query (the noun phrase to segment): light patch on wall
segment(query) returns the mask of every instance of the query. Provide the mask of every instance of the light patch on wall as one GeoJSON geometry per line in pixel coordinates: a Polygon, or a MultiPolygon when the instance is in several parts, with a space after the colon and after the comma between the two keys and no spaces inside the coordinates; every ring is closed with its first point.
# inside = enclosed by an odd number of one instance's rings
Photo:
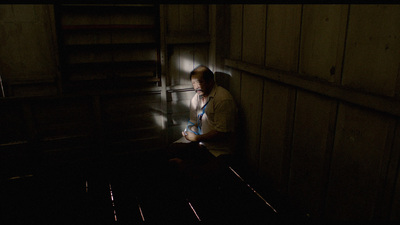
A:
{"type": "Polygon", "coordinates": [[[178,60],[177,63],[178,63],[177,67],[180,68],[181,71],[185,73],[189,73],[194,69],[194,65],[196,66],[199,64],[195,61],[192,60],[194,59],[188,59],[182,58],[180,62],[178,60]]]}
{"type": "Polygon", "coordinates": [[[156,112],[152,113],[153,115],[153,119],[155,123],[159,127],[162,129],[166,129],[166,125],[164,125],[164,120],[165,122],[167,118],[166,117],[161,115],[160,113],[156,112]]]}

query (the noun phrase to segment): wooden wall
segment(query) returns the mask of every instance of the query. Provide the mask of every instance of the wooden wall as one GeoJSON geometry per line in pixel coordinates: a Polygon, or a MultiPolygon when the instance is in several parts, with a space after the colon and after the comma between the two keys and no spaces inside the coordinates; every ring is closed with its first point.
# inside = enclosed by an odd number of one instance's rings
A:
{"type": "Polygon", "coordinates": [[[170,143],[181,137],[181,131],[185,129],[189,117],[189,108],[190,100],[194,94],[191,83],[189,79],[189,73],[197,66],[201,64],[208,66],[210,61],[209,53],[211,40],[209,26],[209,18],[210,14],[208,5],[196,5],[191,4],[177,5],[165,5],[161,7],[165,16],[165,42],[166,48],[165,52],[166,58],[166,63],[167,109],[167,123],[168,128],[167,132],[168,136],[167,142],[170,143]]]}
{"type": "Polygon", "coordinates": [[[245,138],[244,154],[251,169],[265,185],[272,185],[290,198],[300,210],[304,210],[316,219],[351,220],[363,220],[384,219],[399,220],[399,192],[400,188],[399,157],[400,153],[399,142],[400,103],[399,98],[400,66],[400,5],[346,5],[230,5],[230,16],[229,56],[224,63],[231,71],[231,92],[239,103],[245,138]]]}
{"type": "MultiPolygon", "coordinates": [[[[92,91],[82,88],[76,92],[63,93],[59,62],[64,57],[66,63],[106,61],[110,58],[143,60],[147,55],[139,51],[130,51],[132,48],[117,52],[103,52],[102,47],[115,41],[111,37],[97,39],[83,35],[64,37],[65,44],[73,44],[77,47],[90,44],[96,45],[98,40],[102,40],[100,49],[93,52],[67,52],[66,56],[61,50],[62,38],[57,36],[56,27],[57,17],[68,25],[77,23],[85,25],[89,24],[102,25],[110,23],[125,23],[117,13],[105,18],[96,14],[96,9],[90,10],[91,5],[86,5],[87,12],[79,8],[76,14],[60,13],[54,5],[0,5],[0,28],[2,44],[0,48],[1,71],[7,98],[0,98],[0,135],[0,155],[2,167],[0,176],[10,176],[33,171],[42,164],[60,164],[86,156],[95,157],[110,153],[118,154],[159,149],[181,137],[181,132],[187,124],[189,101],[194,94],[188,75],[193,68],[200,64],[209,65],[209,53],[211,38],[209,27],[209,5],[154,5],[160,9],[160,43],[155,43],[164,46],[162,54],[164,61],[162,86],[147,88],[137,86],[122,90],[102,90],[92,91]]],[[[118,6],[124,17],[128,14],[133,17],[129,12],[134,13],[138,11],[128,7],[118,6]]],[[[139,12],[138,21],[149,20],[146,16],[142,19],[139,12]]],[[[90,79],[92,74],[85,74],[86,79],[90,79]]],[[[142,36],[145,41],[154,40],[142,36]]],[[[131,37],[129,41],[138,41],[131,37]]]]}
{"type": "Polygon", "coordinates": [[[57,56],[56,42],[54,34],[55,31],[54,12],[51,5],[10,5],[0,4],[0,40],[2,44],[0,46],[0,75],[2,76],[4,84],[7,88],[5,91],[6,96],[55,95],[58,91],[58,73],[57,68],[58,64],[56,54],[57,56]]]}
{"type": "MultiPolygon", "coordinates": [[[[1,73],[4,83],[6,98],[0,98],[0,151],[1,177],[10,177],[34,172],[46,165],[53,165],[58,167],[83,158],[89,158],[89,162],[102,157],[107,158],[107,154],[126,154],[143,151],[148,151],[161,148],[165,145],[163,137],[164,112],[161,107],[161,87],[143,89],[138,87],[121,90],[107,90],[89,91],[83,88],[75,93],[63,93],[59,84],[61,71],[58,62],[59,55],[57,42],[55,5],[18,5],[0,5],[0,35],[2,43],[0,50],[1,73]]],[[[80,62],[87,60],[101,60],[109,55],[99,51],[91,54],[79,55],[74,59],[80,62]]],[[[123,51],[118,56],[125,59],[137,58],[142,59],[148,55],[139,58],[136,54],[140,53],[123,51]]],[[[95,16],[96,11],[90,11],[90,16],[95,16]]],[[[102,25],[102,19],[93,21],[102,25]]],[[[80,22],[88,22],[81,17],[80,22]]],[[[86,39],[81,37],[78,41],[86,39]]],[[[87,20],[93,19],[88,16],[87,20]]]]}
{"type": "MultiPolygon", "coordinates": [[[[178,138],[187,121],[189,100],[194,95],[187,74],[198,64],[204,64],[215,70],[230,71],[230,90],[238,104],[243,127],[244,156],[251,170],[267,185],[271,185],[287,196],[299,207],[318,219],[355,220],[390,219],[399,221],[400,209],[400,88],[399,61],[400,5],[256,5],[184,5],[160,5],[161,39],[163,60],[164,87],[145,92],[105,93],[59,96],[59,77],[56,40],[52,5],[0,5],[0,29],[1,33],[0,60],[3,80],[11,88],[6,91],[8,95],[19,96],[41,95],[46,97],[7,98],[1,100],[0,138],[2,174],[18,173],[23,168],[33,169],[44,161],[51,164],[50,159],[75,160],[74,156],[82,155],[80,144],[99,146],[109,140],[122,152],[138,146],[142,149],[157,148],[165,144],[160,133],[167,123],[168,143],[178,138]],[[50,158],[37,158],[37,151],[32,151],[32,145],[53,150],[50,158]],[[67,155],[55,149],[64,149],[74,145],[77,154],[67,155]]],[[[98,149],[86,153],[92,156],[98,155],[98,149]]]]}

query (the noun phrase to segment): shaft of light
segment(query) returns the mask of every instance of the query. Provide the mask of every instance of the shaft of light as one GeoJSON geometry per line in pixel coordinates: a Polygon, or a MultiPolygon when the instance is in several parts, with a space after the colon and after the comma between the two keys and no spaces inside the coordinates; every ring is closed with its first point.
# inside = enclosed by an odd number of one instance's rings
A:
{"type": "Polygon", "coordinates": [[[276,214],[277,212],[277,210],[262,197],[258,192],[247,183],[244,180],[234,169],[229,166],[228,166],[231,171],[243,182],[247,185],[246,186],[250,188],[253,192],[254,193],[261,199],[265,202],[265,204],[271,208],[276,214]]]}
{"type": "Polygon", "coordinates": [[[2,95],[2,97],[5,97],[5,94],[2,80],[1,75],[0,76],[0,87],[2,95]]]}
{"type": "Polygon", "coordinates": [[[202,221],[201,220],[196,211],[188,199],[186,199],[189,205],[196,217],[197,217],[198,221],[202,221]]]}
{"type": "Polygon", "coordinates": [[[138,204],[139,209],[142,220],[144,223],[145,219],[142,211],[140,204],[138,204]]]}
{"type": "Polygon", "coordinates": [[[143,223],[145,220],[144,215],[140,204],[137,196],[136,195],[136,199],[138,206],[139,210],[143,223]]]}
{"type": "Polygon", "coordinates": [[[109,184],[110,193],[113,209],[114,207],[114,220],[117,221],[117,216],[115,208],[114,199],[113,195],[112,188],[111,184],[109,184]]]}

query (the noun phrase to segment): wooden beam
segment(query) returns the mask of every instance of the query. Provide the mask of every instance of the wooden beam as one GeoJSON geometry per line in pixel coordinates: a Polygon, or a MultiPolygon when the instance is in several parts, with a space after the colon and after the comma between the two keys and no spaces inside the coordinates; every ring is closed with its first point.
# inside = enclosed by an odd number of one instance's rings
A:
{"type": "Polygon", "coordinates": [[[167,103],[168,99],[167,98],[167,74],[168,70],[167,47],[166,40],[167,18],[167,5],[161,5],[159,6],[160,34],[160,63],[161,69],[160,67],[161,77],[161,99],[162,121],[162,139],[163,143],[168,143],[168,119],[167,112],[168,108],[167,103]]]}
{"type": "Polygon", "coordinates": [[[394,115],[395,116],[400,116],[400,100],[393,97],[384,96],[380,96],[353,89],[324,81],[297,73],[289,72],[267,67],[252,64],[230,59],[225,59],[225,66],[269,79],[281,83],[299,88],[343,101],[394,115]]]}
{"type": "Polygon", "coordinates": [[[169,34],[171,35],[166,36],[166,43],[169,44],[185,44],[204,43],[209,43],[211,40],[210,36],[208,35],[201,34],[197,35],[189,34],[191,35],[182,35],[176,34],[178,35],[173,35],[169,34]]]}

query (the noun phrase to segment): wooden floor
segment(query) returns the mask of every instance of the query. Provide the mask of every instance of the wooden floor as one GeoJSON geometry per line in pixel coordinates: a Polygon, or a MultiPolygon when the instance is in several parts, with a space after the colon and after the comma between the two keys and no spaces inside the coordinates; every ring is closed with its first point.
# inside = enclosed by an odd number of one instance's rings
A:
{"type": "MultiPolygon", "coordinates": [[[[183,176],[172,169],[164,158],[154,154],[144,154],[113,156],[109,155],[100,160],[84,160],[73,163],[48,166],[44,166],[30,174],[22,174],[2,180],[1,197],[1,224],[111,224],[116,223],[125,224],[279,224],[289,221],[287,215],[275,212],[237,176],[227,167],[198,179],[183,176]]],[[[274,197],[269,196],[263,197],[268,201],[274,197]]],[[[277,203],[275,198],[272,203],[277,203]]]]}

